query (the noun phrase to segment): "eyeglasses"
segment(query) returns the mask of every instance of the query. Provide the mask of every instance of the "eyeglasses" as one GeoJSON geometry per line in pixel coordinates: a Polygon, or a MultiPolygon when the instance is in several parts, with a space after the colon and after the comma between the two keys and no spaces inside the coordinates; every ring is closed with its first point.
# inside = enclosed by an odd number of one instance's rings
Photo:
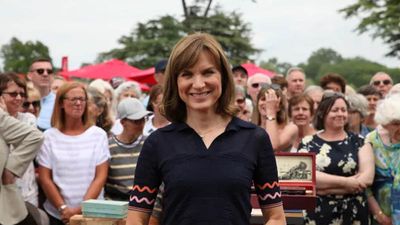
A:
{"type": "Polygon", "coordinates": [[[33,108],[40,107],[40,100],[36,100],[38,101],[31,101],[33,102],[27,101],[23,102],[22,107],[25,109],[27,109],[32,105],[33,108]]]}
{"type": "Polygon", "coordinates": [[[11,96],[12,98],[16,98],[18,95],[22,98],[26,98],[28,96],[23,92],[3,92],[3,94],[7,94],[11,96]]]}
{"type": "Polygon", "coordinates": [[[63,98],[65,99],[73,103],[73,104],[77,104],[78,102],[78,101],[82,103],[84,103],[88,100],[84,97],[75,97],[71,98],[65,97],[63,98]]]}
{"type": "Polygon", "coordinates": [[[240,99],[236,99],[236,103],[238,104],[242,104],[245,103],[245,98],[238,98],[240,99]]]}
{"type": "Polygon", "coordinates": [[[46,71],[48,75],[53,74],[53,70],[52,69],[48,69],[38,68],[40,69],[35,69],[31,71],[33,72],[34,71],[35,72],[39,74],[39,75],[43,75],[45,71],[46,71]]]}
{"type": "Polygon", "coordinates": [[[375,86],[379,86],[382,82],[384,85],[388,85],[391,84],[391,80],[387,79],[388,80],[379,80],[373,81],[373,85],[375,86]]]}
{"type": "Polygon", "coordinates": [[[265,83],[261,83],[261,87],[264,89],[271,89],[276,90],[274,91],[280,90],[281,86],[278,84],[272,83],[274,84],[265,83]]]}
{"type": "Polygon", "coordinates": [[[259,83],[253,83],[250,85],[254,88],[258,88],[263,85],[265,84],[269,84],[268,83],[264,83],[263,82],[259,83]]]}

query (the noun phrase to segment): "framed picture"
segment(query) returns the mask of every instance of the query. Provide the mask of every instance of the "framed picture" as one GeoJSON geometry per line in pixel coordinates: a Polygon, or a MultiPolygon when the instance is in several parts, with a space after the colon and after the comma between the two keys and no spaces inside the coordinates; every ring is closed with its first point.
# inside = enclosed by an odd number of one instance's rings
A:
{"type": "Polygon", "coordinates": [[[315,153],[276,153],[276,158],[278,174],[279,181],[280,183],[284,182],[293,183],[315,183],[315,153]]]}

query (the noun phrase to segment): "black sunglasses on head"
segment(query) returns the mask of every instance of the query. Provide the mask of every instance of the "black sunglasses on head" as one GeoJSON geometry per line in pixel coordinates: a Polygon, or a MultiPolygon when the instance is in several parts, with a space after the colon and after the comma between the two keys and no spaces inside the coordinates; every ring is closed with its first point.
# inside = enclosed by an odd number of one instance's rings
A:
{"type": "Polygon", "coordinates": [[[388,85],[391,84],[391,80],[387,79],[385,80],[379,80],[373,81],[373,85],[375,86],[379,86],[382,82],[384,85],[388,85]]]}
{"type": "Polygon", "coordinates": [[[271,83],[273,84],[266,83],[262,83],[261,86],[261,88],[266,89],[272,89],[276,91],[281,89],[281,86],[279,84],[271,83]]]}
{"type": "Polygon", "coordinates": [[[32,70],[33,73],[33,71],[35,72],[39,74],[39,75],[43,75],[45,71],[46,71],[48,75],[53,74],[53,70],[52,69],[48,69],[38,68],[40,69],[36,69],[32,70]]]}

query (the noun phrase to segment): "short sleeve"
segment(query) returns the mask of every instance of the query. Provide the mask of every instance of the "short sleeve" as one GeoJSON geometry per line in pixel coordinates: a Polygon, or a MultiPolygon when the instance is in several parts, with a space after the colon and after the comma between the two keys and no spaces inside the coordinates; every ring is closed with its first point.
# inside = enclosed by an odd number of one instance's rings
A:
{"type": "Polygon", "coordinates": [[[257,158],[257,167],[255,173],[254,179],[254,183],[258,197],[261,208],[271,208],[276,207],[282,205],[280,190],[278,181],[276,161],[272,146],[269,137],[264,130],[258,129],[257,128],[256,141],[259,142],[256,146],[261,146],[257,150],[258,155],[257,158]]]}
{"type": "Polygon", "coordinates": [[[51,138],[48,132],[45,132],[44,135],[44,140],[41,146],[36,160],[37,160],[38,164],[49,169],[53,169],[52,162],[53,161],[51,156],[52,155],[50,145],[51,138]]]}
{"type": "Polygon", "coordinates": [[[101,164],[110,159],[110,153],[109,149],[108,140],[107,136],[105,132],[100,132],[102,133],[98,133],[98,136],[102,137],[95,140],[99,140],[98,147],[100,149],[96,149],[96,153],[97,152],[100,154],[96,154],[96,166],[101,164]]]}
{"type": "Polygon", "coordinates": [[[139,156],[138,160],[132,189],[131,189],[130,193],[129,210],[141,211],[142,212],[151,213],[156,199],[161,180],[160,172],[158,168],[158,160],[156,139],[157,139],[156,135],[151,135],[144,143],[143,147],[139,156]]]}

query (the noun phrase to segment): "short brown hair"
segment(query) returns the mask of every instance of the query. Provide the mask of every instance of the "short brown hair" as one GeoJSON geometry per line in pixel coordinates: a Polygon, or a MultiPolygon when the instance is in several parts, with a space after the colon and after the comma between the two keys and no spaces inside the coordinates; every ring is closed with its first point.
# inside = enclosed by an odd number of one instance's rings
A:
{"type": "Polygon", "coordinates": [[[159,95],[163,93],[163,89],[162,85],[158,84],[152,86],[149,93],[149,100],[146,109],[150,111],[154,111],[152,103],[156,100],[159,95]]]}
{"type": "Polygon", "coordinates": [[[14,82],[18,87],[23,88],[25,94],[27,94],[27,88],[26,83],[24,80],[20,79],[17,73],[12,72],[8,72],[6,73],[0,73],[0,95],[2,94],[5,89],[7,89],[9,81],[10,82],[14,82]]]}
{"type": "MultiPolygon", "coordinates": [[[[61,86],[58,90],[56,96],[55,103],[51,119],[51,126],[56,128],[60,130],[61,132],[65,127],[66,121],[65,112],[62,106],[66,94],[71,90],[75,88],[80,88],[84,91],[86,99],[88,99],[87,92],[85,87],[84,84],[76,82],[67,82],[61,86]]],[[[93,121],[90,120],[87,101],[86,101],[84,112],[82,116],[82,121],[85,128],[87,128],[93,125],[93,121]]]]}
{"type": "MultiPolygon", "coordinates": [[[[327,92],[325,92],[314,116],[314,124],[313,124],[316,130],[321,130],[325,129],[324,121],[327,115],[335,103],[337,99],[343,99],[345,102],[348,110],[350,108],[349,104],[344,94],[331,91],[327,92]]],[[[344,128],[347,132],[348,128],[348,124],[346,124],[344,128]]]]}
{"type": "Polygon", "coordinates": [[[288,104],[288,114],[291,119],[292,115],[292,107],[293,107],[304,101],[309,105],[310,109],[311,116],[315,115],[314,114],[314,102],[311,97],[306,94],[299,94],[301,95],[293,96],[293,97],[289,99],[288,104]]]}
{"type": "Polygon", "coordinates": [[[29,72],[30,71],[32,70],[32,66],[34,63],[41,62],[47,62],[51,64],[52,68],[53,68],[52,60],[50,58],[44,57],[38,57],[34,59],[31,64],[29,68],[29,72]]]}
{"type": "Polygon", "coordinates": [[[187,116],[186,105],[179,96],[177,84],[178,75],[187,68],[193,67],[197,62],[201,53],[205,51],[209,53],[215,63],[217,68],[221,74],[221,80],[222,92],[217,102],[216,113],[227,115],[234,115],[236,112],[236,108],[234,105],[234,95],[235,91],[233,77],[230,65],[220,44],[211,35],[204,33],[195,33],[182,38],[174,47],[169,58],[165,73],[164,93],[161,109],[162,112],[169,121],[176,122],[183,122],[187,116]]]}
{"type": "Polygon", "coordinates": [[[330,83],[334,83],[338,84],[341,88],[341,93],[345,93],[346,86],[346,82],[344,78],[339,74],[335,73],[329,73],[320,78],[320,86],[325,90],[327,89],[327,85],[330,83]]]}
{"type": "Polygon", "coordinates": [[[271,78],[271,83],[277,84],[280,85],[281,90],[285,89],[283,88],[288,88],[288,83],[286,79],[285,78],[285,77],[279,75],[275,75],[275,76],[271,78]]]}

